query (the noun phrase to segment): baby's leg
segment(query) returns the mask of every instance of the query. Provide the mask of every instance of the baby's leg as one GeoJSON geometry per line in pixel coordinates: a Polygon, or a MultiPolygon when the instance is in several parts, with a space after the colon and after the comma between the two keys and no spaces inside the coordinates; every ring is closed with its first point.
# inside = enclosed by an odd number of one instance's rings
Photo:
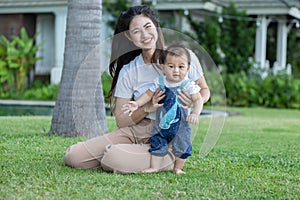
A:
{"type": "Polygon", "coordinates": [[[147,173],[158,172],[161,168],[161,164],[163,160],[164,157],[161,157],[153,155],[152,154],[151,159],[150,168],[143,171],[143,172],[147,173]]]}
{"type": "Polygon", "coordinates": [[[184,170],[183,172],[182,170],[184,166],[186,159],[176,158],[175,160],[174,169],[173,167],[173,172],[176,174],[185,174],[184,170]]]}

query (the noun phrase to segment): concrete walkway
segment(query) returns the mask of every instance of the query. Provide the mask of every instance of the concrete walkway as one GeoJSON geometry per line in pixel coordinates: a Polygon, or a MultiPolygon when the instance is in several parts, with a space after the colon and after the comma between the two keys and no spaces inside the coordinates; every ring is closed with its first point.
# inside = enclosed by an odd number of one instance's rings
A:
{"type": "Polygon", "coordinates": [[[35,101],[19,100],[0,100],[0,105],[16,105],[33,106],[53,106],[55,105],[55,101],[35,101]]]}
{"type": "MultiPolygon", "coordinates": [[[[37,101],[19,100],[0,100],[0,105],[4,105],[27,106],[41,106],[54,107],[55,105],[55,101],[37,101]]],[[[200,116],[201,117],[226,117],[230,115],[226,112],[214,110],[203,110],[200,116]]],[[[108,109],[110,108],[108,107],[107,107],[108,109]]]]}

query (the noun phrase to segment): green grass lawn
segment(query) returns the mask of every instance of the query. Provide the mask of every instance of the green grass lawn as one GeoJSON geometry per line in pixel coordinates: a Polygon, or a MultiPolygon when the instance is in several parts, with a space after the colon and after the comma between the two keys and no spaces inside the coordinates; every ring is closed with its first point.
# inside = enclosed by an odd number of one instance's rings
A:
{"type": "MultiPolygon", "coordinates": [[[[227,110],[240,114],[230,117],[226,117],[222,133],[215,148],[205,157],[199,156],[204,136],[211,129],[212,119],[202,117],[193,142],[193,156],[188,159],[185,169],[186,175],[176,176],[170,171],[153,174],[131,174],[125,175],[108,173],[95,170],[82,170],[66,167],[63,162],[64,150],[72,144],[83,139],[77,138],[69,138],[57,136],[48,136],[47,132],[50,127],[51,117],[0,117],[0,156],[1,160],[0,193],[0,199],[299,199],[300,193],[300,110],[288,110],[256,108],[230,108],[227,110]]],[[[113,120],[109,119],[110,129],[114,126],[113,120]]]]}

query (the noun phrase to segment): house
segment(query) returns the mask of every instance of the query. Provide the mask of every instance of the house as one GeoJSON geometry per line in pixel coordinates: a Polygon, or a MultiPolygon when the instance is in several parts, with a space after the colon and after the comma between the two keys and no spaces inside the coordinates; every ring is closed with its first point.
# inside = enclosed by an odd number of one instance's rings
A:
{"type": "Polygon", "coordinates": [[[9,0],[0,0],[0,22],[1,26],[0,33],[7,36],[18,34],[21,27],[24,26],[32,37],[35,32],[39,32],[36,43],[44,42],[38,53],[43,59],[37,62],[35,66],[35,75],[44,76],[49,76],[53,67],[63,67],[64,44],[66,27],[67,5],[67,0],[21,0],[17,1],[9,0]]]}
{"type": "MultiPolygon", "coordinates": [[[[28,32],[31,36],[38,31],[37,43],[44,43],[37,54],[44,58],[36,63],[34,72],[36,76],[51,76],[51,83],[55,84],[59,83],[63,65],[64,47],[67,12],[67,0],[0,0],[0,35],[8,36],[17,34],[22,26],[26,27],[28,32]]],[[[245,9],[250,18],[257,20],[255,55],[255,59],[263,68],[266,64],[267,38],[268,27],[271,22],[277,24],[277,54],[276,58],[279,68],[286,68],[286,57],[287,37],[290,29],[297,25],[299,28],[300,12],[300,0],[233,0],[239,9],[245,9]]],[[[184,17],[179,15],[179,11],[191,12],[194,15],[203,15],[203,11],[208,12],[216,11],[220,13],[223,7],[229,5],[230,0],[214,0],[210,1],[200,0],[191,0],[187,1],[179,0],[144,0],[144,2],[151,3],[155,9],[159,12],[161,18],[169,18],[171,16],[175,17],[177,26],[182,30],[189,29],[184,17]]],[[[111,30],[105,26],[101,35],[102,39],[106,38],[111,35],[111,30]]],[[[103,20],[106,20],[108,13],[103,12],[103,20]]],[[[106,26],[106,22],[101,25],[106,26]]]]}
{"type": "MultiPolygon", "coordinates": [[[[182,31],[188,29],[185,19],[179,16],[178,11],[188,12],[194,16],[202,16],[211,11],[216,11],[220,13],[223,7],[228,6],[233,1],[239,10],[246,10],[246,12],[249,16],[249,20],[255,20],[257,25],[256,29],[255,60],[258,64],[260,68],[264,68],[269,64],[266,56],[267,50],[267,32],[271,23],[277,27],[277,40],[275,70],[280,70],[285,69],[287,65],[286,61],[287,53],[287,40],[288,34],[291,28],[300,28],[300,0],[214,0],[210,1],[202,0],[191,0],[187,1],[177,0],[149,0],[159,12],[162,16],[171,15],[178,19],[177,22],[182,31]]],[[[227,16],[232,18],[233,16],[227,16]]]]}
{"type": "MultiPolygon", "coordinates": [[[[0,0],[0,35],[3,35],[7,37],[18,34],[22,26],[24,26],[28,32],[29,36],[32,36],[36,33],[38,33],[36,41],[37,44],[42,44],[42,45],[37,54],[43,58],[36,63],[34,71],[35,76],[43,76],[50,77],[51,83],[56,84],[60,82],[60,80],[63,64],[66,26],[67,12],[67,0],[17,0],[19,1],[11,0],[0,0]]],[[[104,28],[101,37],[104,38],[109,34],[111,34],[105,23],[103,23],[104,28]]]]}

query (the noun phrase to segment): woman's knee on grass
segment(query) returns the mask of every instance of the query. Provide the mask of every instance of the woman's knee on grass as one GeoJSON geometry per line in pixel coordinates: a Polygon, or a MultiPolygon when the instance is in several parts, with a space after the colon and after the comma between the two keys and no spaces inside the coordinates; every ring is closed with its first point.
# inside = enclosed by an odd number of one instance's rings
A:
{"type": "Polygon", "coordinates": [[[75,145],[70,146],[66,151],[64,159],[65,164],[68,166],[76,168],[80,168],[80,166],[81,160],[80,160],[78,155],[78,151],[76,151],[76,146],[74,146],[79,144],[75,144],[75,145]]]}
{"type": "Polygon", "coordinates": [[[100,167],[100,163],[97,159],[93,159],[85,150],[81,142],[78,143],[71,146],[67,149],[65,154],[64,161],[66,165],[71,167],[85,169],[96,169],[100,167]]]}

